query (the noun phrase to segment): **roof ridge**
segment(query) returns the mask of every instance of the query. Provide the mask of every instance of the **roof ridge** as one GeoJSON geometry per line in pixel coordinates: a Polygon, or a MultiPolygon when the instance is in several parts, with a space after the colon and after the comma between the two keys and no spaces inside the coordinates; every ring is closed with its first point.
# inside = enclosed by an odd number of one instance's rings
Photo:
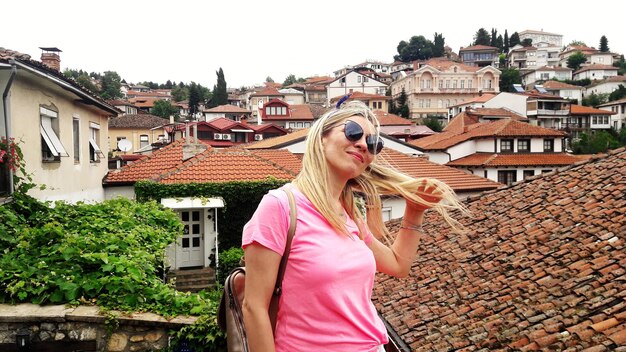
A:
{"type": "Polygon", "coordinates": [[[191,157],[175,167],[169,170],[163,172],[152,178],[151,181],[158,182],[173,175],[186,169],[200,162],[208,157],[208,155],[214,152],[218,151],[207,145],[207,149],[204,151],[191,157]]]}
{"type": "Polygon", "coordinates": [[[479,200],[485,195],[497,192],[511,188],[516,186],[522,184],[546,177],[554,175],[558,173],[568,171],[575,168],[580,167],[589,163],[594,162],[598,160],[604,159],[611,155],[619,154],[625,152],[626,152],[626,147],[621,147],[621,148],[610,150],[605,154],[596,154],[592,155],[589,159],[579,161],[567,166],[556,168],[552,171],[547,173],[541,173],[513,183],[497,189],[485,191],[472,196],[467,197],[464,201],[464,203],[471,203],[479,200]]]}

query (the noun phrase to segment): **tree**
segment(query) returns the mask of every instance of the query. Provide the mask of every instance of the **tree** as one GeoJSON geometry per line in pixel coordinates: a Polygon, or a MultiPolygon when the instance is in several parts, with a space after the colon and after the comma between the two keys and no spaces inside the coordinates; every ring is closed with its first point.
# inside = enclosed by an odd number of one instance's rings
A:
{"type": "Polygon", "coordinates": [[[217,83],[214,87],[212,96],[210,102],[209,106],[212,107],[228,104],[228,99],[227,86],[223,71],[221,67],[216,71],[217,79],[217,83]]]}
{"type": "Polygon", "coordinates": [[[608,101],[614,101],[619,100],[625,97],[626,97],[626,88],[624,85],[620,84],[619,83],[618,89],[617,89],[610,93],[609,98],[608,96],[608,101]]]}
{"type": "Polygon", "coordinates": [[[490,46],[495,47],[497,47],[497,30],[494,28],[492,28],[491,33],[490,39],[491,38],[490,42],[490,46]]]}
{"type": "Polygon", "coordinates": [[[102,77],[101,82],[101,89],[100,94],[101,98],[106,100],[120,98],[124,96],[121,92],[121,77],[114,71],[105,71],[102,77]]]}
{"type": "Polygon", "coordinates": [[[405,118],[409,118],[409,108],[407,104],[407,96],[404,87],[403,87],[401,92],[395,103],[396,109],[396,113],[400,116],[405,118]]]}
{"type": "Polygon", "coordinates": [[[600,49],[599,47],[600,52],[609,52],[608,41],[607,37],[603,35],[600,40],[600,49]]]}
{"type": "Polygon", "coordinates": [[[495,43],[496,43],[495,48],[496,46],[499,50],[499,52],[504,52],[504,46],[503,39],[502,35],[498,35],[498,36],[495,43]]]}
{"type": "Polygon", "coordinates": [[[441,33],[439,33],[435,32],[434,37],[432,51],[432,56],[435,57],[443,57],[445,53],[445,39],[441,33]]]}
{"type": "Polygon", "coordinates": [[[189,87],[189,97],[188,104],[190,117],[194,120],[196,115],[199,111],[199,104],[201,100],[201,94],[199,89],[195,82],[192,81],[189,87]]]}
{"type": "Polygon", "coordinates": [[[502,69],[501,72],[499,86],[501,92],[515,92],[514,87],[513,89],[513,84],[521,84],[522,80],[520,74],[518,70],[514,68],[510,68],[506,69],[502,69]]]}
{"type": "Polygon", "coordinates": [[[158,100],[154,102],[154,106],[151,110],[151,114],[164,118],[168,118],[171,116],[177,116],[180,110],[175,106],[172,105],[169,101],[163,100],[158,100]]]}
{"type": "Polygon", "coordinates": [[[508,53],[509,47],[510,49],[509,40],[508,32],[505,28],[505,32],[503,42],[503,48],[502,52],[507,53],[508,53]]]}
{"type": "Polygon", "coordinates": [[[618,75],[625,75],[626,73],[626,61],[624,57],[624,55],[621,55],[619,60],[614,62],[613,65],[613,66],[618,68],[618,75]]]}
{"type": "Polygon", "coordinates": [[[585,42],[578,40],[573,40],[567,45],[570,46],[587,46],[585,42]]]}
{"type": "MultiPolygon", "coordinates": [[[[591,134],[590,136],[584,133],[582,134],[580,139],[572,143],[572,150],[574,154],[593,154],[606,152],[610,149],[615,149],[620,147],[620,141],[610,133],[606,131],[599,131],[591,134]]],[[[615,130],[613,134],[617,134],[615,130]]]]}
{"type": "Polygon", "coordinates": [[[413,36],[408,43],[406,41],[402,41],[397,45],[398,55],[394,55],[394,59],[404,62],[409,62],[417,60],[425,60],[433,57],[433,45],[434,45],[431,41],[420,35],[421,36],[413,36]]]}
{"type": "Polygon", "coordinates": [[[474,41],[473,45],[482,45],[489,46],[491,41],[490,35],[489,34],[484,28],[480,28],[476,33],[474,36],[474,41]]]}
{"type": "Polygon", "coordinates": [[[532,46],[532,40],[531,38],[527,38],[523,40],[522,39],[521,45],[524,47],[528,47],[532,46]]]}
{"type": "Polygon", "coordinates": [[[296,76],[292,74],[291,74],[287,76],[287,77],[281,86],[286,87],[290,85],[298,83],[302,83],[306,81],[304,78],[296,78],[296,76]]]}
{"type": "Polygon", "coordinates": [[[586,57],[582,52],[578,51],[573,54],[567,58],[567,67],[568,67],[575,71],[579,69],[582,63],[586,62],[587,58],[586,57]]]}
{"type": "Polygon", "coordinates": [[[509,41],[509,48],[511,48],[521,43],[521,41],[517,32],[515,32],[510,36],[509,41]]]}
{"type": "Polygon", "coordinates": [[[605,103],[609,100],[608,99],[609,94],[607,93],[602,93],[598,94],[594,93],[592,93],[582,99],[582,105],[594,107],[605,103]]]}
{"type": "Polygon", "coordinates": [[[171,92],[173,100],[177,102],[183,101],[188,99],[189,95],[189,91],[187,87],[183,86],[183,87],[179,86],[175,86],[172,90],[171,92]]]}
{"type": "Polygon", "coordinates": [[[267,76],[265,82],[272,83],[274,83],[274,80],[269,76],[267,76]]]}
{"type": "Polygon", "coordinates": [[[443,130],[443,126],[440,120],[440,117],[436,115],[427,115],[427,116],[422,122],[422,124],[428,127],[433,131],[436,132],[440,132],[443,130]]]}
{"type": "Polygon", "coordinates": [[[87,74],[82,74],[76,78],[77,83],[80,84],[80,85],[93,93],[97,94],[98,93],[98,89],[91,79],[87,74]]]}

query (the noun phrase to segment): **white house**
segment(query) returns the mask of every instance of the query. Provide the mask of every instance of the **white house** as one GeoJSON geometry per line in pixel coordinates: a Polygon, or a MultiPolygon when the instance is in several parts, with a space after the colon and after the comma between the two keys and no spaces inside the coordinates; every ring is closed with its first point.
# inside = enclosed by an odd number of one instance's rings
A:
{"type": "Polygon", "coordinates": [[[327,104],[330,104],[330,99],[337,96],[344,95],[349,93],[358,92],[381,95],[385,95],[388,85],[368,76],[353,70],[352,70],[347,72],[347,73],[336,78],[327,85],[327,104]]]}
{"type": "Polygon", "coordinates": [[[562,98],[571,100],[575,99],[577,102],[581,102],[585,89],[584,87],[569,84],[553,80],[549,80],[542,84],[543,88],[550,94],[562,97],[562,98]]]}
{"type": "Polygon", "coordinates": [[[579,69],[573,73],[573,79],[576,80],[588,79],[592,80],[600,80],[619,75],[618,74],[618,68],[613,66],[596,64],[584,66],[579,69]]]}
{"type": "Polygon", "coordinates": [[[572,76],[572,71],[570,68],[566,68],[557,66],[544,66],[538,68],[534,70],[525,71],[522,76],[522,84],[526,86],[532,85],[536,82],[542,82],[554,79],[563,80],[571,80],[572,76]]]}
{"type": "Polygon", "coordinates": [[[599,109],[610,111],[616,113],[611,118],[611,125],[614,129],[618,130],[625,126],[626,126],[626,98],[618,100],[603,104],[598,106],[599,109]]]}
{"type": "Polygon", "coordinates": [[[626,76],[618,75],[614,76],[598,81],[594,82],[590,85],[586,87],[586,94],[592,94],[590,93],[601,94],[609,94],[618,89],[620,84],[626,87],[626,76]]]}

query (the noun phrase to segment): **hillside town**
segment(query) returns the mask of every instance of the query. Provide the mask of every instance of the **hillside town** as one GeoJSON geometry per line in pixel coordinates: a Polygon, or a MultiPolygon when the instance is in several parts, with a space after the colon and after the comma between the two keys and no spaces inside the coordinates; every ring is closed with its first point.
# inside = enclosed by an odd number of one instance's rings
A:
{"type": "MultiPolygon", "coordinates": [[[[536,30],[519,31],[519,42],[503,52],[499,47],[479,44],[453,49],[446,46],[443,56],[407,61],[366,61],[328,69],[334,76],[312,76],[282,84],[269,81],[260,86],[225,88],[227,97],[216,106],[216,94],[206,101],[177,100],[175,88],[155,88],[144,84],[119,81],[119,95],[107,100],[62,71],[62,49],[42,46],[40,59],[0,46],[0,115],[0,206],[8,208],[19,198],[19,182],[30,181],[29,196],[43,203],[95,204],[122,199],[141,202],[151,200],[176,214],[185,231],[165,249],[164,261],[178,291],[195,292],[218,285],[218,266],[225,250],[241,247],[239,235],[250,205],[257,205],[261,198],[223,195],[221,185],[293,181],[300,172],[308,129],[324,114],[337,108],[338,102],[359,100],[372,109],[379,122],[384,148],[377,159],[410,176],[434,178],[448,184],[474,216],[460,220],[467,232],[456,234],[429,211],[424,227],[432,235],[423,240],[409,276],[402,280],[378,273],[372,299],[386,326],[390,341],[385,351],[484,351],[499,350],[626,351],[626,148],[626,79],[623,54],[576,43],[563,43],[563,35],[536,30]],[[615,136],[616,146],[604,140],[601,153],[584,147],[604,135],[615,136]],[[165,116],[157,112],[164,104],[172,110],[165,116]],[[512,71],[520,76],[508,82],[512,71]],[[572,69],[572,57],[580,60],[572,69]]],[[[34,344],[56,339],[81,350],[131,351],[161,347],[167,337],[165,332],[155,338],[147,332],[133,340],[140,330],[123,330],[107,340],[100,333],[69,335],[51,320],[47,337],[38,332],[28,335],[34,344]]],[[[34,310],[32,320],[13,319],[22,314],[10,307],[8,296],[0,300],[0,350],[12,350],[18,330],[6,335],[2,324],[34,324],[44,313],[34,310]]],[[[392,233],[399,231],[406,204],[402,198],[383,196],[383,219],[392,233]]],[[[84,312],[62,311],[56,321],[104,321],[84,312]]],[[[164,332],[169,323],[159,320],[153,323],[164,332]]],[[[9,289],[0,276],[0,290],[9,289]]],[[[179,321],[177,327],[194,323],[179,321]]]]}

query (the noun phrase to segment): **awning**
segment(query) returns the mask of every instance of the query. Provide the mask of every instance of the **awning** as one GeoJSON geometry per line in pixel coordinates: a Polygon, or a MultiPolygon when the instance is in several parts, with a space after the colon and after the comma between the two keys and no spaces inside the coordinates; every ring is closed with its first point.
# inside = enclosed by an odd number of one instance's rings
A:
{"type": "Polygon", "coordinates": [[[161,199],[161,204],[166,207],[171,209],[194,208],[224,208],[224,202],[222,198],[212,198],[190,197],[182,197],[180,198],[165,198],[161,199]]]}

